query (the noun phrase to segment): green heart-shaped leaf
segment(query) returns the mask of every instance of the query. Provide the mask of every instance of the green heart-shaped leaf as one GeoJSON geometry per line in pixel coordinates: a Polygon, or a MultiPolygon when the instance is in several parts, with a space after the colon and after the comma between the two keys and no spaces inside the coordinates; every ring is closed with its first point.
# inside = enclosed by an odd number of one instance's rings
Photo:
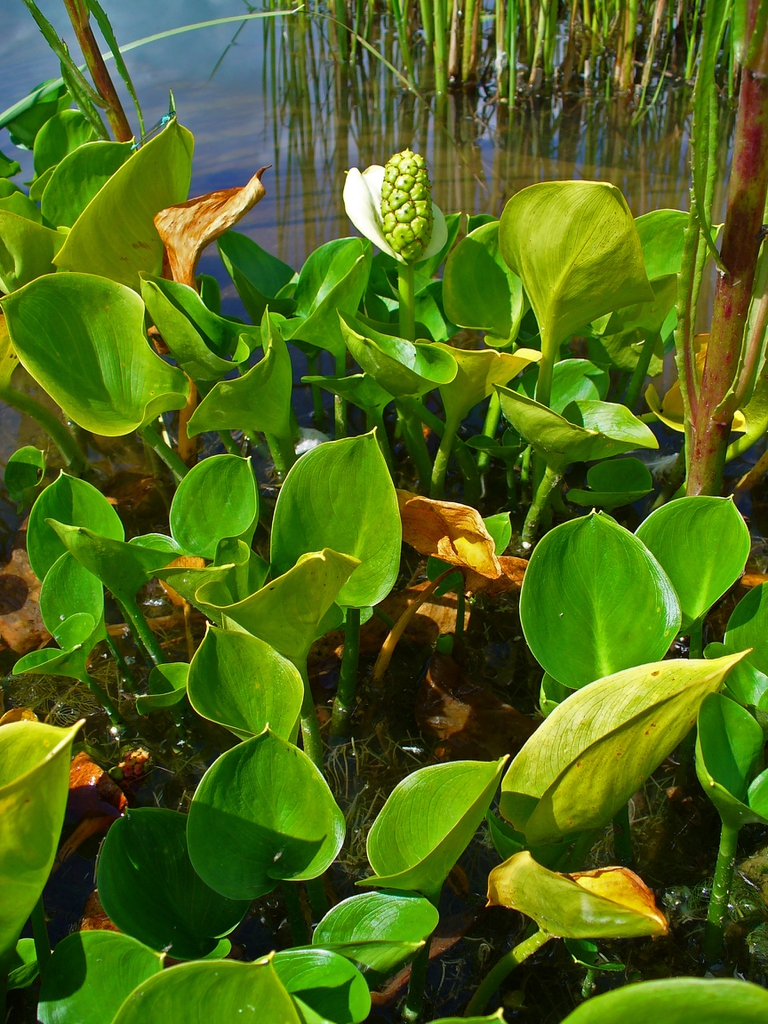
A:
{"type": "Polygon", "coordinates": [[[338,395],[362,409],[377,414],[381,414],[386,406],[392,401],[392,395],[381,387],[369,374],[351,374],[345,377],[321,376],[308,376],[302,377],[302,383],[315,384],[332,393],[338,395]]]}
{"type": "Polygon", "coordinates": [[[657,209],[636,218],[635,224],[641,244],[648,279],[652,282],[666,276],[679,274],[682,266],[684,239],[684,235],[689,219],[688,212],[675,209],[657,209]]]}
{"type": "Polygon", "coordinates": [[[25,446],[12,453],[7,462],[4,473],[4,483],[9,496],[12,500],[20,503],[30,501],[36,496],[43,480],[46,466],[46,457],[43,451],[33,446],[25,446]]]}
{"type": "Polygon", "coordinates": [[[764,674],[768,674],[768,584],[763,583],[749,591],[736,607],[729,618],[724,638],[725,646],[732,652],[752,647],[748,657],[749,662],[764,674]]]}
{"type": "Polygon", "coordinates": [[[572,401],[561,415],[538,402],[505,387],[497,386],[504,416],[514,428],[551,467],[561,469],[576,462],[599,460],[639,448],[658,448],[658,442],[649,428],[623,405],[591,400],[572,401]]]}
{"type": "Polygon", "coordinates": [[[0,290],[10,294],[40,276],[55,273],[54,258],[64,242],[64,235],[10,211],[0,209],[0,290]]]}
{"type": "Polygon", "coordinates": [[[239,1024],[305,1024],[291,997],[279,981],[270,957],[250,963],[227,960],[212,962],[198,962],[171,967],[138,986],[123,1004],[111,1024],[190,1024],[190,1007],[199,1020],[227,1024],[235,1021],[239,1024]]]}
{"type": "Polygon", "coordinates": [[[701,705],[697,723],[696,758],[697,775],[705,792],[712,801],[726,826],[737,829],[748,823],[768,824],[768,800],[761,784],[753,791],[751,786],[763,764],[764,732],[751,714],[734,701],[720,694],[712,694],[701,705]]]}
{"type": "Polygon", "coordinates": [[[170,511],[170,524],[173,537],[184,550],[190,554],[208,559],[214,559],[219,541],[226,538],[240,538],[249,545],[258,522],[259,510],[259,497],[250,460],[224,454],[207,458],[197,464],[182,480],[174,496],[170,511]]]}
{"type": "Polygon", "coordinates": [[[292,298],[276,298],[294,276],[292,268],[264,250],[253,240],[244,234],[230,230],[224,233],[217,241],[218,250],[224,264],[251,319],[256,324],[260,323],[267,305],[273,313],[291,316],[297,306],[292,298]]]}
{"type": "Polygon", "coordinates": [[[646,465],[634,456],[603,461],[589,468],[587,472],[588,491],[574,488],[568,490],[568,500],[583,506],[603,508],[607,511],[635,502],[650,492],[654,486],[652,476],[646,465]]]}
{"type": "Polygon", "coordinates": [[[138,590],[145,584],[154,570],[165,566],[176,557],[175,552],[151,547],[146,547],[136,542],[139,538],[129,543],[96,534],[86,528],[66,525],[51,518],[47,520],[70,552],[87,570],[99,579],[118,600],[132,603],[138,590]]]}
{"type": "Polygon", "coordinates": [[[209,310],[198,293],[187,285],[141,274],[141,294],[150,315],[177,364],[195,381],[216,381],[232,372],[236,365],[248,359],[252,347],[260,343],[258,329],[226,319],[209,310]]]}
{"type": "Polygon", "coordinates": [[[485,343],[494,347],[507,347],[516,340],[522,318],[527,307],[521,279],[509,267],[499,251],[499,221],[492,221],[471,231],[450,253],[445,265],[442,294],[446,312],[452,321],[460,327],[486,331],[485,343]]]}
{"type": "Polygon", "coordinates": [[[634,303],[652,300],[653,296],[646,274],[641,244],[632,216],[619,189],[606,182],[576,181],[540,182],[521,190],[508,201],[502,214],[499,232],[500,249],[506,262],[520,277],[537,319],[542,335],[542,347],[554,363],[560,345],[578,328],[609,312],[634,303]]]}
{"type": "Polygon", "coordinates": [[[294,949],[276,953],[273,961],[274,967],[281,982],[292,996],[320,1017],[332,1021],[336,1024],[359,1024],[367,1019],[371,1008],[371,996],[365,979],[349,960],[331,951],[323,949],[294,949]]]}
{"type": "Polygon", "coordinates": [[[94,141],[71,152],[58,163],[48,180],[42,195],[41,206],[43,216],[52,225],[71,227],[86,207],[106,183],[131,155],[131,143],[94,141]]]}
{"type": "Polygon", "coordinates": [[[37,722],[21,721],[0,727],[0,804],[4,824],[0,832],[0,887],[3,892],[3,911],[0,917],[0,963],[14,949],[21,930],[42,893],[53,863],[59,840],[68,795],[70,758],[72,742],[82,723],[64,729],[37,722]]]}
{"type": "Polygon", "coordinates": [[[54,166],[79,147],[96,139],[96,135],[90,123],[79,110],[67,109],[56,114],[43,125],[37,134],[34,145],[34,168],[36,176],[40,176],[49,168],[54,166]]]}
{"type": "Polygon", "coordinates": [[[324,244],[310,254],[299,275],[294,294],[296,305],[295,316],[283,326],[283,338],[330,351],[338,360],[345,355],[344,339],[339,327],[339,316],[346,314],[354,315],[365,292],[371,268],[372,246],[358,238],[341,238],[324,244]]]}
{"type": "Polygon", "coordinates": [[[155,215],[167,207],[184,202],[188,196],[194,140],[190,132],[174,120],[165,130],[142,146],[111,176],[76,220],[56,258],[56,265],[63,269],[105,277],[138,290],[140,271],[159,276],[162,270],[163,244],[154,225],[155,215]]]}
{"type": "Polygon", "coordinates": [[[27,531],[27,546],[30,563],[35,574],[42,581],[52,566],[67,550],[63,542],[46,520],[50,518],[72,526],[89,526],[95,533],[117,540],[124,540],[124,528],[114,508],[94,486],[83,480],[70,476],[62,471],[57,479],[41,493],[31,511],[27,531]]]}
{"type": "Polygon", "coordinates": [[[249,901],[228,898],[211,889],[196,873],[190,861],[187,843],[187,816],[161,807],[137,808],[113,823],[101,848],[97,868],[97,882],[100,898],[106,913],[119,929],[155,950],[169,953],[175,959],[198,959],[212,952],[221,937],[229,933],[242,919],[249,907],[249,901]]]}
{"type": "MultiPolygon", "coordinates": [[[[552,387],[549,407],[556,413],[561,413],[572,401],[605,399],[610,379],[606,370],[585,359],[565,359],[556,363],[553,369],[552,387]]],[[[514,389],[519,393],[527,395],[530,399],[534,399],[539,367],[533,365],[522,376],[514,389]]]]}
{"type": "Polygon", "coordinates": [[[422,892],[435,903],[443,883],[485,816],[508,758],[504,757],[497,762],[460,761],[418,769],[397,785],[390,795],[369,832],[367,843],[368,859],[375,874],[357,884],[422,892]]]}
{"type": "Polygon", "coordinates": [[[352,316],[339,313],[339,320],[344,340],[353,357],[365,372],[393,397],[418,396],[454,379],[457,372],[457,364],[451,352],[432,344],[415,344],[404,339],[383,334],[352,316]]]}
{"type": "Polygon", "coordinates": [[[565,685],[574,689],[626,668],[664,657],[679,630],[681,618],[677,598],[670,582],[654,557],[637,538],[603,513],[592,514],[559,525],[542,539],[532,554],[523,583],[520,600],[520,619],[529,647],[546,672],[565,685]]]}
{"type": "Polygon", "coordinates": [[[646,1024],[653,1019],[667,1024],[736,1024],[763,1024],[768,1010],[768,994],[765,989],[749,982],[726,979],[677,978],[628,985],[588,1000],[571,1013],[562,1024],[638,1024],[646,1024]]]}
{"type": "Polygon", "coordinates": [[[78,425],[108,437],[127,434],[168,410],[183,408],[190,385],[180,370],[170,366],[152,351],[143,333],[144,303],[130,288],[90,274],[69,273],[43,276],[3,301],[10,336],[21,363],[78,425]]]}
{"type": "Polygon", "coordinates": [[[294,735],[305,690],[301,676],[294,665],[263,641],[246,633],[209,628],[190,665],[188,687],[190,703],[200,716],[225,726],[241,739],[248,739],[263,732],[266,727],[283,739],[289,739],[294,735]]]}
{"type": "Polygon", "coordinates": [[[291,437],[291,401],[293,374],[290,356],[274,315],[265,315],[261,323],[261,337],[264,354],[262,359],[242,377],[218,382],[205,397],[191,417],[188,429],[191,436],[209,430],[244,429],[264,432],[284,438],[291,437]]]}
{"type": "Polygon", "coordinates": [[[401,520],[395,488],[375,436],[375,431],[358,437],[341,439],[321,445],[304,455],[288,473],[276,503],[271,534],[271,560],[275,575],[286,573],[307,552],[329,548],[358,559],[360,563],[339,591],[335,599],[341,606],[361,607],[377,605],[391,591],[399,570],[402,536],[401,520]]]}
{"type": "Polygon", "coordinates": [[[342,845],[345,829],[344,817],[319,770],[302,751],[268,730],[226,752],[208,769],[196,791],[189,810],[188,833],[190,856],[197,872],[212,888],[232,899],[252,900],[273,890],[280,880],[302,880],[318,877],[332,864],[342,845]]]}
{"type": "Polygon", "coordinates": [[[312,945],[336,951],[360,964],[364,968],[385,975],[418,951],[437,926],[440,914],[428,899],[411,893],[383,892],[370,892],[351,897],[334,906],[317,926],[312,937],[312,945]]]}
{"type": "Polygon", "coordinates": [[[740,576],[744,569],[751,545],[749,530],[731,498],[703,496],[682,497],[656,509],[637,529],[636,534],[660,563],[675,588],[683,614],[683,628],[703,616],[740,576]],[[717,545],[712,544],[712,537],[718,537],[717,545]]]}
{"type": "Polygon", "coordinates": [[[59,942],[45,968],[37,1010],[38,1020],[45,1024],[107,1024],[135,988],[163,969],[163,957],[133,938],[110,931],[93,930],[74,932],[59,942]]]}
{"type": "Polygon", "coordinates": [[[603,827],[690,731],[705,696],[718,690],[731,668],[742,658],[742,654],[715,660],[667,660],[627,669],[585,686],[558,705],[519,752],[502,782],[500,808],[504,818],[525,835],[529,844],[553,842],[574,832],[603,827]]]}
{"type": "Polygon", "coordinates": [[[359,564],[357,559],[328,549],[303,555],[294,567],[244,600],[232,603],[226,586],[219,582],[207,583],[197,591],[196,600],[215,614],[224,614],[249,632],[265,641],[296,664],[301,665],[305,660],[323,619],[332,607],[340,590],[359,564]]]}
{"type": "Polygon", "coordinates": [[[139,695],[136,699],[136,708],[139,714],[146,715],[154,711],[171,707],[179,703],[187,693],[187,683],[190,666],[185,663],[170,663],[153,666],[148,681],[149,694],[139,695]]]}

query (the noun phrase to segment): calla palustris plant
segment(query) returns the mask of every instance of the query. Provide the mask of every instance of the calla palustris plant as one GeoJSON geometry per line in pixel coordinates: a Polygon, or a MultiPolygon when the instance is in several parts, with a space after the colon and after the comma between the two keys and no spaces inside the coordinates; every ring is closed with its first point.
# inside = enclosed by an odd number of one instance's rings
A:
{"type": "MultiPolygon", "coordinates": [[[[0,343],[0,394],[24,408],[10,381],[19,358],[74,422],[102,437],[141,433],[181,482],[170,505],[169,528],[127,540],[117,511],[92,484],[65,473],[45,488],[46,453],[27,448],[7,468],[16,501],[34,504],[27,529],[30,564],[42,582],[42,618],[58,645],[28,654],[16,669],[89,678],[89,654],[105,633],[104,588],[117,598],[157,662],[135,704],[139,714],[172,712],[186,729],[200,716],[229,731],[231,748],[210,763],[188,814],[139,806],[110,827],[98,868],[104,906],[125,934],[87,932],[61,942],[48,965],[16,938],[44,884],[58,836],[72,735],[30,722],[0,728],[0,747],[29,725],[56,748],[24,754],[30,770],[1,783],[21,824],[0,841],[4,891],[25,894],[15,903],[0,960],[13,985],[29,985],[41,967],[41,1021],[188,1019],[190,1004],[200,1016],[359,1024],[370,1011],[368,988],[414,959],[408,1017],[419,1013],[438,890],[486,813],[497,849],[517,855],[491,875],[503,900],[535,918],[547,934],[603,935],[664,929],[659,913],[594,890],[603,880],[636,878],[620,868],[568,877],[548,870],[612,818],[698,719],[697,773],[732,833],[745,821],[764,821],[761,749],[767,667],[764,586],[746,595],[705,660],[661,661],[678,632],[691,633],[693,655],[702,619],[737,579],[750,549],[747,528],[728,498],[684,498],[661,507],[633,535],[604,514],[564,522],[541,541],[524,574],[520,616],[530,649],[543,667],[542,706],[549,714],[503,777],[499,819],[489,808],[505,763],[458,762],[421,768],[395,787],[367,837],[374,890],[340,902],[307,935],[295,883],[315,883],[337,856],[344,833],[343,815],[322,775],[324,753],[306,666],[314,640],[343,624],[348,634],[396,585],[403,538],[426,556],[429,579],[457,566],[442,586],[478,591],[509,582],[502,552],[513,537],[508,512],[483,518],[474,506],[491,456],[504,462],[510,495],[515,494],[514,466],[527,444],[537,456],[525,542],[531,545],[556,482],[578,463],[588,463],[587,487],[568,490],[573,503],[619,509],[653,489],[648,468],[627,453],[657,448],[657,439],[633,411],[646,372],[655,373],[675,323],[674,296],[686,273],[682,212],[658,210],[633,221],[617,188],[597,182],[543,182],[512,197],[500,221],[471,222],[458,245],[459,214],[444,218],[432,203],[424,160],[406,151],[384,168],[348,174],[344,201],[363,238],[333,239],[309,255],[299,273],[229,226],[262,191],[261,183],[189,200],[193,138],[176,121],[136,146],[99,140],[86,117],[52,107],[55,117],[38,134],[32,190],[0,186],[0,285],[6,293],[0,343]],[[135,611],[135,593],[154,576],[214,623],[189,662],[171,663],[135,611]],[[220,960],[252,897],[282,886],[297,948],[248,964],[220,960]],[[336,395],[335,440],[297,459],[291,345],[309,359],[308,381],[336,395]],[[188,470],[162,440],[188,395],[187,374],[203,397],[188,425],[190,435],[218,431],[227,450],[188,470]],[[414,474],[387,437],[391,401],[421,484],[435,498],[454,484],[446,471],[452,453],[464,477],[464,505],[408,496],[400,517],[391,472],[408,487],[414,474]],[[225,316],[213,278],[194,278],[198,254],[219,232],[218,249],[252,323],[225,316]],[[265,434],[282,486],[271,523],[270,564],[262,557],[271,509],[243,452],[265,434]],[[35,869],[10,850],[31,816],[39,849],[35,869]],[[364,410],[369,434],[347,438],[346,400],[364,410]],[[334,377],[319,377],[315,360],[326,349],[336,362],[334,377]],[[568,341],[583,333],[589,359],[571,357],[568,341]],[[198,961],[161,971],[163,951],[198,961]],[[612,370],[632,373],[623,402],[612,370]],[[486,333],[452,345],[457,326],[486,333]],[[164,240],[175,282],[162,278],[164,240]],[[69,978],[84,965],[84,983],[71,989],[69,978]]],[[[634,987],[584,1004],[571,1019],[600,1021],[614,1004],[629,1021],[645,1001],[714,998],[723,990],[752,1013],[754,991],[744,983],[688,982],[634,987]]],[[[747,431],[733,452],[758,439],[768,424],[763,379],[743,402],[747,431]]],[[[88,471],[84,455],[61,422],[46,425],[72,474],[88,471]]],[[[710,916],[719,927],[724,876],[722,847],[710,916]]],[[[760,303],[749,314],[749,332],[759,327],[760,303]]]]}

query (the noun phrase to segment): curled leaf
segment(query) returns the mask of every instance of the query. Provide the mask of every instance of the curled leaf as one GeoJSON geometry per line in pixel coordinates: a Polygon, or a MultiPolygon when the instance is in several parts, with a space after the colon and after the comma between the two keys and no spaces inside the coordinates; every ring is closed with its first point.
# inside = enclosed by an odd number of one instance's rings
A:
{"type": "Polygon", "coordinates": [[[502,576],[503,571],[495,550],[495,543],[480,515],[474,508],[457,503],[436,500],[414,495],[407,491],[398,490],[398,494],[403,530],[403,540],[424,555],[434,555],[454,565],[465,567],[486,578],[495,580],[502,576]]]}
{"type": "Polygon", "coordinates": [[[245,186],[215,191],[163,209],[154,217],[154,224],[165,246],[171,271],[175,281],[195,287],[195,270],[201,254],[206,247],[231,228],[263,198],[266,192],[261,182],[261,176],[267,168],[262,166],[245,186]]]}
{"type": "Polygon", "coordinates": [[[638,875],[624,867],[610,867],[568,875],[551,871],[536,862],[528,851],[521,851],[496,868],[489,875],[488,903],[513,909],[533,918],[542,930],[556,936],[566,938],[621,938],[667,934],[668,922],[656,905],[653,893],[638,875]]]}

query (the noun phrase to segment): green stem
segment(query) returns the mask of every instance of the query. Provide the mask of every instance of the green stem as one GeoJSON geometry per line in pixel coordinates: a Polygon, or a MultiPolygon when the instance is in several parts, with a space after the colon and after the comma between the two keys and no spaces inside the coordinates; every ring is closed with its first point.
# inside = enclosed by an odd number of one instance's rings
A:
{"type": "Polygon", "coordinates": [[[561,479],[561,472],[548,466],[538,484],[524,522],[522,537],[522,544],[525,549],[531,549],[536,538],[543,513],[548,505],[551,492],[561,479]]]}
{"type": "Polygon", "coordinates": [[[294,945],[299,946],[307,945],[310,940],[309,932],[303,912],[297,882],[283,881],[281,886],[286,912],[290,927],[294,945]]]}
{"type": "Polygon", "coordinates": [[[623,866],[633,865],[634,859],[631,837],[631,829],[629,815],[629,807],[626,803],[613,818],[613,833],[614,853],[617,863],[623,866]]]}
{"type": "Polygon", "coordinates": [[[155,666],[167,663],[168,660],[135,599],[123,599],[119,605],[132,632],[146,651],[155,666]]]}
{"type": "Polygon", "coordinates": [[[117,644],[107,632],[106,643],[116,663],[126,689],[133,693],[136,692],[136,681],[124,657],[117,644]]]}
{"type": "MultiPolygon", "coordinates": [[[[334,435],[335,439],[344,438],[347,434],[346,421],[346,401],[341,395],[337,394],[334,397],[334,435]]],[[[335,357],[335,372],[337,377],[341,377],[346,376],[347,368],[346,349],[343,354],[340,354],[335,357]]]]}
{"type": "MultiPolygon", "coordinates": [[[[487,437],[494,438],[499,425],[501,410],[499,393],[494,390],[490,397],[489,405],[487,410],[483,427],[482,434],[487,437]]],[[[490,455],[486,450],[479,454],[477,461],[478,469],[480,473],[487,471],[490,463],[490,455]]]]}
{"type": "Polygon", "coordinates": [[[322,773],[324,763],[322,739],[321,737],[319,721],[308,677],[306,659],[298,667],[304,683],[304,695],[301,710],[301,729],[304,752],[322,773]]]}
{"type": "MultiPolygon", "coordinates": [[[[464,479],[464,496],[466,504],[475,504],[479,500],[481,483],[480,478],[475,460],[467,446],[459,439],[458,435],[454,435],[453,444],[453,453],[457,460],[464,479]]],[[[445,424],[421,403],[409,398],[402,398],[397,400],[398,407],[411,412],[430,428],[438,437],[442,438],[445,428],[445,424]]]]}
{"type": "MultiPolygon", "coordinates": [[[[322,390],[319,385],[313,383],[311,386],[311,392],[313,407],[313,415],[315,426],[318,430],[322,430],[325,424],[325,412],[323,404],[323,399],[322,390]]],[[[318,376],[317,360],[317,356],[307,356],[307,376],[318,376]]]]}
{"type": "Polygon", "coordinates": [[[97,700],[107,713],[112,725],[117,725],[122,724],[122,719],[117,709],[104,689],[87,671],[80,680],[85,683],[97,700]]]}
{"type": "Polygon", "coordinates": [[[454,445],[454,441],[460,423],[450,420],[445,423],[442,436],[432,469],[430,495],[434,499],[442,499],[444,495],[445,480],[451,452],[454,445]]]}
{"type": "Polygon", "coordinates": [[[412,342],[415,338],[415,298],[414,269],[411,263],[404,264],[398,263],[399,326],[400,336],[412,342]]]}
{"type": "Polygon", "coordinates": [[[36,421],[46,432],[58,448],[69,470],[76,475],[82,475],[89,467],[87,457],[65,425],[48,409],[36,400],[13,387],[0,389],[0,399],[36,421]]]}
{"type": "Polygon", "coordinates": [[[431,934],[412,962],[408,990],[405,1005],[402,1012],[403,1019],[411,1024],[420,1018],[422,1011],[427,974],[429,966],[431,939],[431,934]]]}
{"type": "Polygon", "coordinates": [[[694,659],[699,659],[703,658],[703,617],[692,622],[689,628],[689,658],[694,659]]]}
{"type": "MultiPolygon", "coordinates": [[[[425,493],[432,475],[432,465],[421,425],[421,417],[417,415],[411,405],[406,405],[400,400],[396,400],[396,406],[404,443],[415,465],[419,479],[419,489],[425,493]]],[[[422,404],[414,401],[414,406],[422,404]]]]}
{"type": "Polygon", "coordinates": [[[151,426],[147,425],[139,431],[140,435],[165,463],[171,471],[177,482],[181,481],[188,472],[188,468],[178,454],[172,450],[151,426]]]}
{"type": "Polygon", "coordinates": [[[331,722],[331,735],[342,737],[349,735],[349,722],[354,699],[358,668],[360,641],[360,608],[348,608],[346,614],[345,639],[337,692],[334,701],[331,722]]]}
{"type": "Polygon", "coordinates": [[[626,392],[624,403],[629,410],[633,411],[636,407],[641,390],[647,376],[655,342],[655,338],[646,338],[626,392]]]}
{"type": "Polygon", "coordinates": [[[39,970],[42,976],[48,960],[51,955],[51,949],[44,909],[43,897],[42,892],[30,915],[37,961],[39,970]]]}
{"type": "Polygon", "coordinates": [[[463,589],[457,592],[457,611],[455,631],[455,635],[457,639],[463,638],[465,625],[465,617],[466,599],[463,589]]]}
{"type": "Polygon", "coordinates": [[[504,955],[485,977],[467,1007],[465,1016],[481,1015],[492,995],[493,995],[512,970],[533,954],[554,936],[539,930],[504,955]]]}
{"type": "Polygon", "coordinates": [[[289,437],[265,434],[265,438],[272,458],[273,463],[281,481],[283,481],[291,467],[296,460],[295,450],[292,442],[289,437]]]}
{"type": "Polygon", "coordinates": [[[314,918],[319,921],[328,911],[329,907],[328,900],[323,882],[322,876],[306,880],[306,887],[309,898],[310,904],[314,918]]]}
{"type": "Polygon", "coordinates": [[[731,886],[736,856],[739,829],[723,824],[712,890],[702,946],[702,952],[707,961],[712,962],[718,959],[722,947],[728,898],[731,886]]]}
{"type": "Polygon", "coordinates": [[[241,456],[241,451],[239,446],[233,437],[230,431],[226,430],[222,430],[217,432],[220,439],[226,451],[230,454],[237,456],[241,456]]]}
{"type": "MultiPolygon", "coordinates": [[[[538,364],[538,374],[534,400],[548,407],[550,406],[554,364],[554,359],[548,351],[550,347],[542,337],[542,357],[538,364]]],[[[557,356],[557,350],[553,355],[557,356]]]]}

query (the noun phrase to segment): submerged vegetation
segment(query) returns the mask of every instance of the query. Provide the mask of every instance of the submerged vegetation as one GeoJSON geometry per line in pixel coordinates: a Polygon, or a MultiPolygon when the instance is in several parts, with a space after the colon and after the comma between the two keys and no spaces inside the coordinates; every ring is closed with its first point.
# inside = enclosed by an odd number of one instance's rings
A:
{"type": "MultiPolygon", "coordinates": [[[[640,3],[572,6],[561,45],[558,6],[394,5],[403,78],[414,84],[417,47],[431,48],[438,97],[451,77],[469,84],[494,41],[497,73],[523,44],[532,83],[539,64],[550,78],[563,45],[562,84],[577,70],[628,90],[644,51],[643,93],[660,58],[695,80],[691,207],[632,214],[620,189],[604,181],[541,181],[512,194],[499,218],[436,206],[425,156],[403,146],[384,165],[350,168],[338,196],[358,234],[317,245],[297,270],[236,228],[267,194],[261,167],[247,184],[189,198],[195,140],[173,109],[149,131],[106,15],[95,0],[65,2],[90,76],[85,75],[32,0],[25,0],[61,63],[62,81],[45,87],[5,118],[15,140],[32,148],[35,174],[27,192],[14,182],[20,165],[3,157],[0,195],[0,398],[36,421],[46,441],[20,448],[7,462],[4,487],[28,518],[18,562],[25,611],[0,731],[0,981],[9,1020],[54,1024],[172,1024],[187,1021],[360,1024],[378,1013],[409,1021],[682,1022],[764,1021],[768,1012],[765,881],[768,816],[768,587],[737,501],[766,474],[765,455],[730,495],[725,467],[764,441],[768,430],[766,193],[768,189],[768,1],[701,4],[675,18],[659,0],[647,35],[640,3]],[[76,854],[102,844],[74,932],[46,920],[52,892],[76,854]],[[724,224],[718,224],[719,87],[739,95],[724,224]],[[139,484],[121,491],[108,460],[115,439],[144,453],[147,468],[139,484]],[[219,283],[199,266],[213,242],[248,319],[223,313],[219,283]],[[135,136],[93,34],[97,23],[137,110],[135,136]],[[666,479],[652,474],[661,442],[675,451],[666,479]],[[702,282],[717,268],[709,332],[702,282]],[[662,368],[674,358],[678,379],[657,390],[662,368]],[[506,677],[489,686],[494,648],[506,677]],[[455,946],[466,963],[450,981],[455,946]]],[[[379,11],[339,4],[333,19],[342,61],[373,38],[379,11]]]]}

